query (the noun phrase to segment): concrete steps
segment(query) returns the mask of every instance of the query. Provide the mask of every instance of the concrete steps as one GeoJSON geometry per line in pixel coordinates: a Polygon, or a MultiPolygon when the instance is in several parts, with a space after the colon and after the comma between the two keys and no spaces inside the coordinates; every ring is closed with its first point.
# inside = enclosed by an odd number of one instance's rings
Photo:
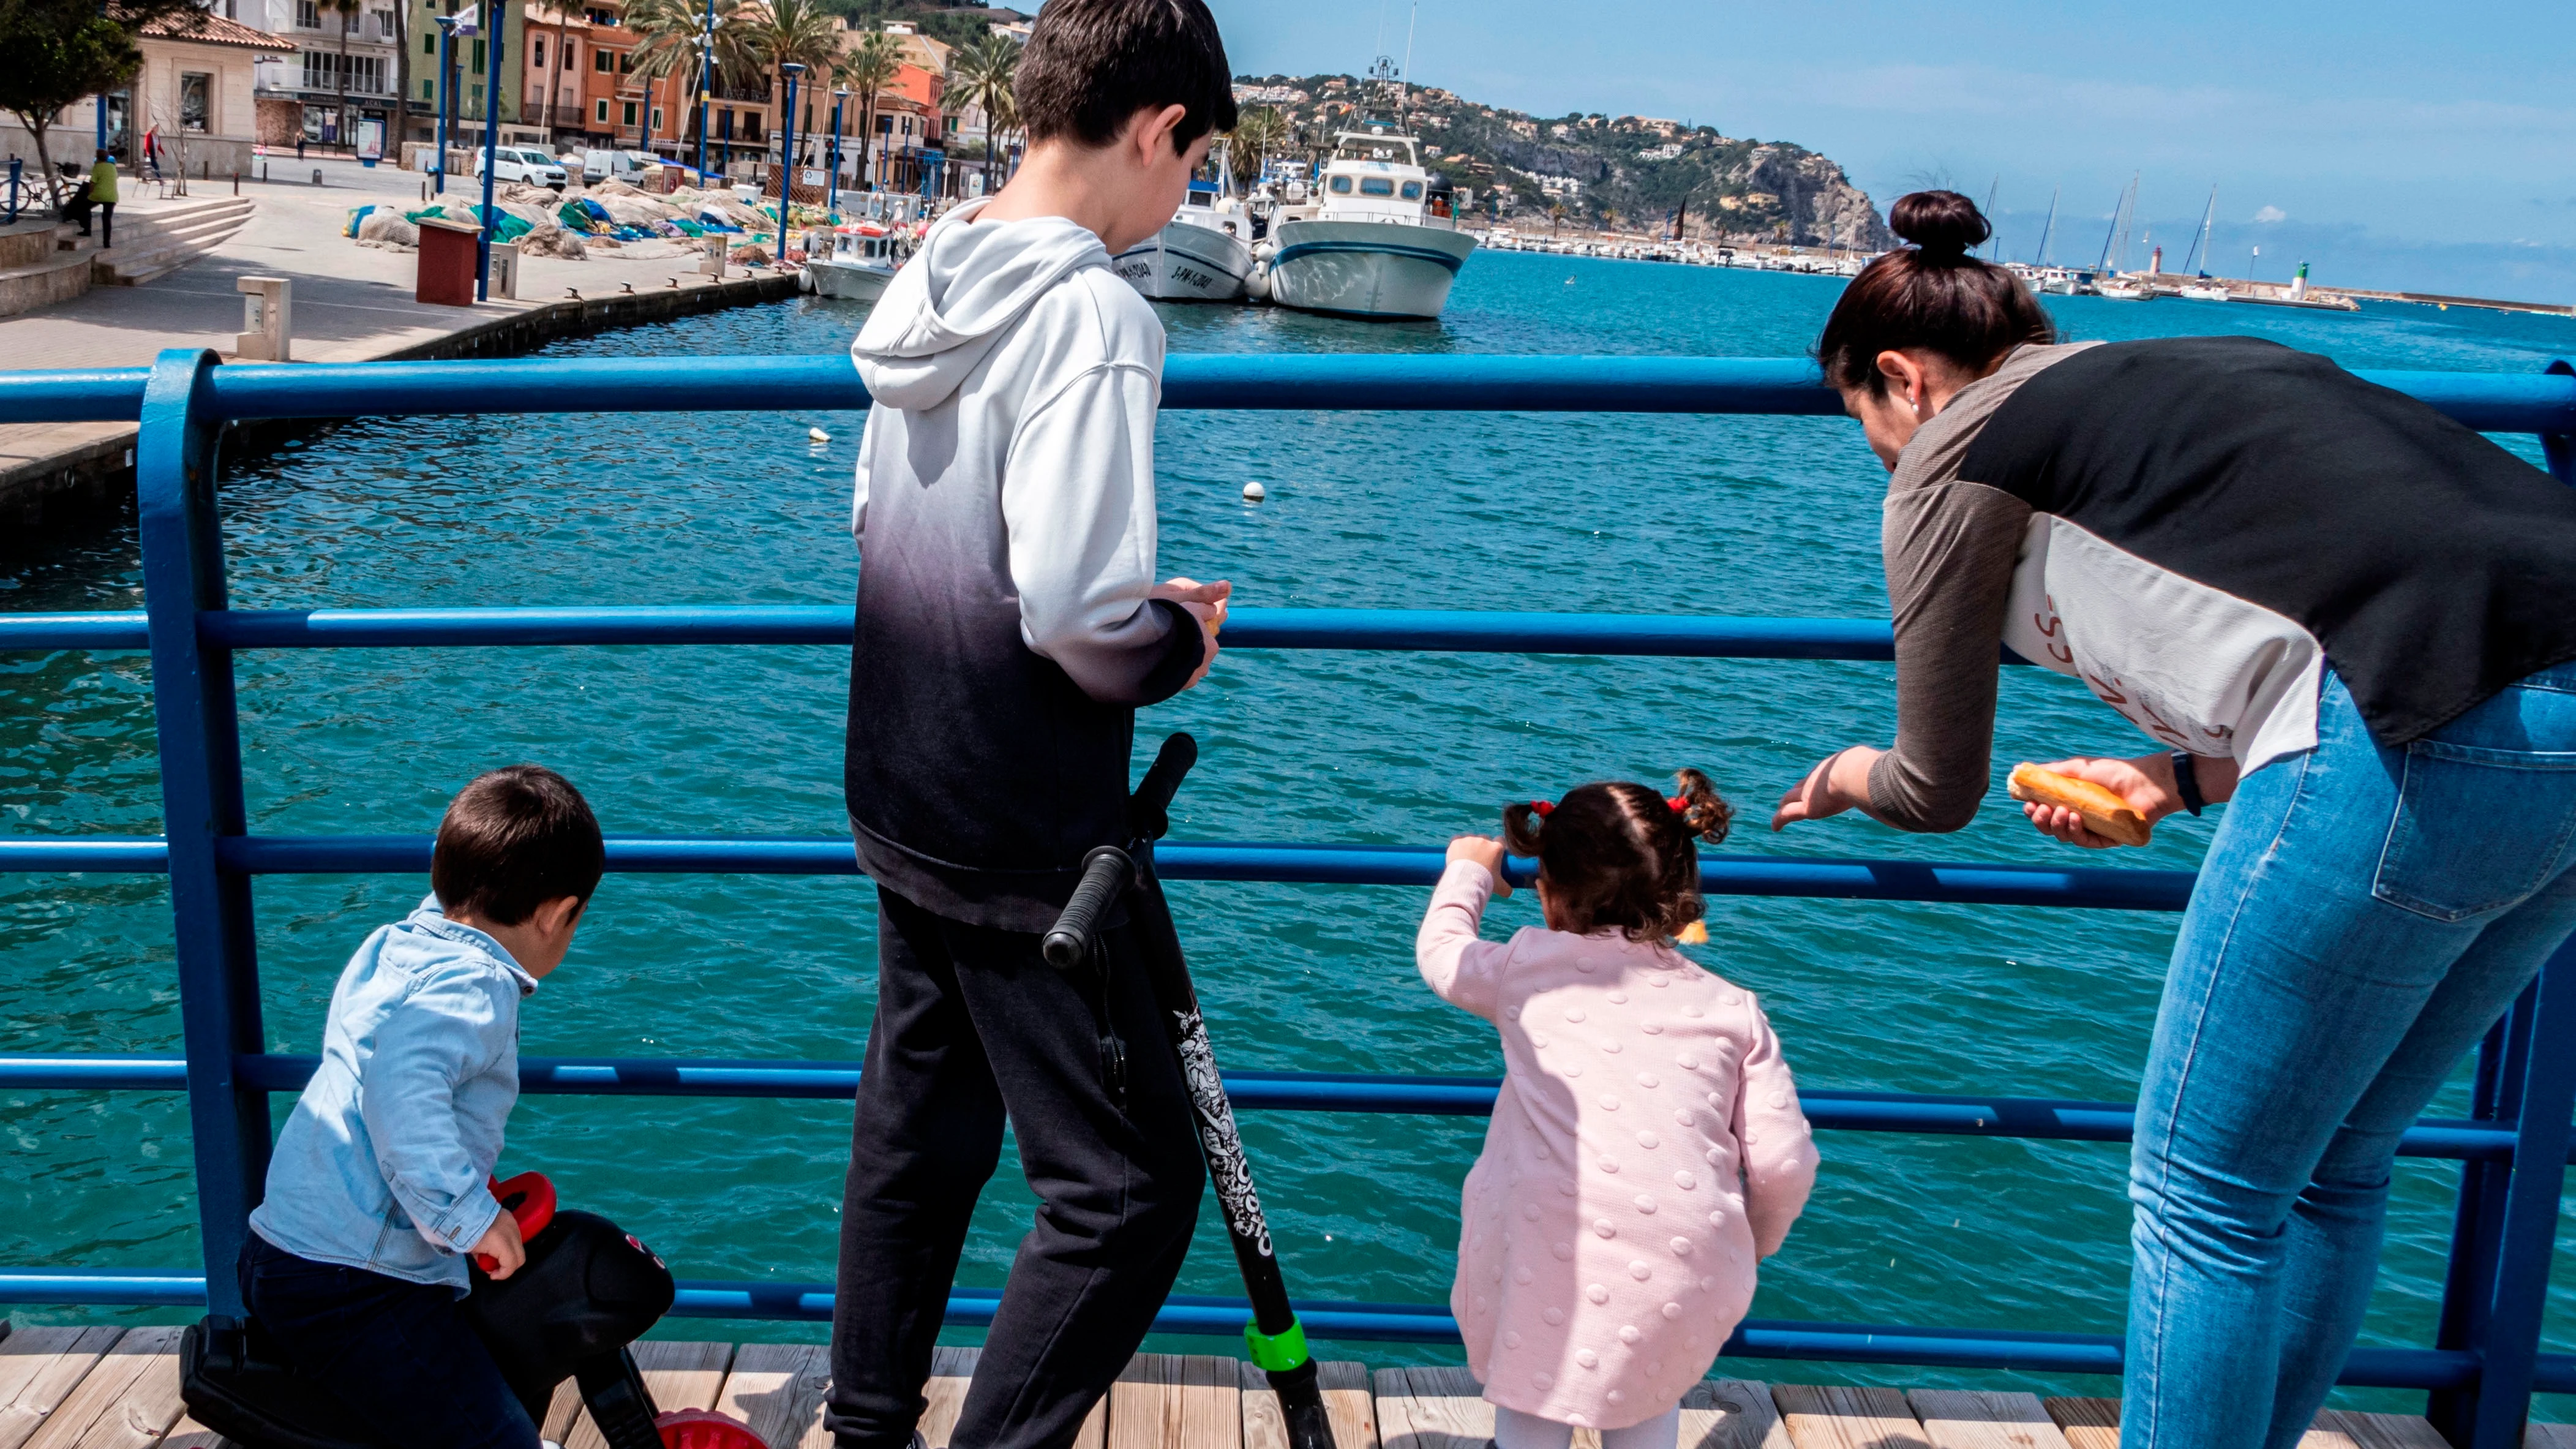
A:
{"type": "Polygon", "coordinates": [[[213,249],[241,228],[255,207],[250,198],[226,197],[117,218],[118,246],[93,254],[92,282],[102,285],[135,285],[157,279],[213,249]]]}
{"type": "Polygon", "coordinates": [[[49,221],[31,220],[0,228],[0,316],[13,315],[81,295],[88,289],[91,260],[87,255],[60,251],[56,226],[49,221]]]}

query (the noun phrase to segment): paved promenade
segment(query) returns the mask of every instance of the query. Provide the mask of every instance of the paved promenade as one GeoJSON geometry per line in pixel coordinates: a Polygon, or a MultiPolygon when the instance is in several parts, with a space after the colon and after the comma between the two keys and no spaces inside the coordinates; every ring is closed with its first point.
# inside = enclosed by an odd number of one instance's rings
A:
{"type": "MultiPolygon", "coordinates": [[[[601,247],[579,262],[534,256],[523,260],[518,301],[496,300],[469,308],[423,305],[413,299],[417,255],[361,245],[338,234],[347,208],[375,201],[419,208],[421,176],[387,168],[368,171],[343,163],[329,168],[330,186],[243,181],[241,193],[257,203],[248,223],[206,255],[140,287],[98,286],[78,298],[0,320],[0,367],[49,368],[149,365],[164,348],[205,346],[230,356],[244,313],[236,278],[255,275],[292,278],[293,361],[340,362],[384,359],[493,323],[522,318],[579,294],[584,299],[619,296],[628,285],[639,293],[717,285],[695,273],[695,255],[628,257],[601,247]]],[[[0,513],[27,518],[62,487],[66,467],[123,472],[132,424],[0,425],[0,513]]],[[[186,202],[154,200],[151,185],[127,179],[119,222],[186,202]]],[[[190,182],[195,200],[231,195],[230,178],[190,182]]],[[[479,201],[479,184],[450,188],[448,199],[479,201]]],[[[647,243],[627,250],[665,251],[676,244],[647,243]]],[[[279,162],[272,174],[288,176],[292,162],[279,162]]]]}

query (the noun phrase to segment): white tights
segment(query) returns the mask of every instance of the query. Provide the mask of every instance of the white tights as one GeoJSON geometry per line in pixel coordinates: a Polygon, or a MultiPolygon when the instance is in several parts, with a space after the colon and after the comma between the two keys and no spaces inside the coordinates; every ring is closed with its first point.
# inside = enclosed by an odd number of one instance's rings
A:
{"type": "MultiPolygon", "coordinates": [[[[1495,1405],[1495,1449],[1570,1449],[1573,1426],[1495,1405]]],[[[1629,1427],[1599,1431],[1603,1449],[1677,1449],[1679,1405],[1675,1404],[1656,1416],[1629,1427]]]]}

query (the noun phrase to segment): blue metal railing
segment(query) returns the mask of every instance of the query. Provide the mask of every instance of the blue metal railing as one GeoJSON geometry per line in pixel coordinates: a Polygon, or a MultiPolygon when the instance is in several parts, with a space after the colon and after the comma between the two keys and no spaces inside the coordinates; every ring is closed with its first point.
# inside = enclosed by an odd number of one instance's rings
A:
{"type": "MultiPolygon", "coordinates": [[[[0,839],[0,870],[158,873],[169,876],[182,1003],[182,1056],[0,1056],[0,1088],[185,1090],[190,1106],[206,1270],[0,1269],[0,1300],[237,1307],[230,1269],[265,1170],[269,1094],[300,1088],[315,1060],[263,1050],[250,883],[258,874],[422,872],[428,836],[255,836],[246,821],[231,660],[236,649],[607,644],[846,644],[853,625],[848,607],[736,607],[230,610],[216,507],[216,442],[235,419],[533,411],[582,394],[604,411],[855,410],[869,401],[845,358],[821,357],[217,366],[211,354],[168,351],[153,368],[0,374],[0,422],[134,419],[144,611],[0,616],[0,648],[150,651],[167,836],[0,839]]],[[[2576,949],[2562,950],[2481,1046],[2471,1119],[2418,1123],[2400,1151],[2464,1164],[2440,1326],[2433,1347],[2356,1350],[2342,1382],[2430,1390],[2435,1419],[2460,1442],[2495,1449],[2514,1442],[2534,1390],[2576,1391],[2576,1355],[2539,1354],[2540,1327],[2576,1087],[2576,949]]],[[[1838,402],[1803,361],[1671,358],[1178,355],[1167,366],[1164,407],[1839,414],[1838,402]]],[[[1875,621],[1245,608],[1229,620],[1228,648],[1421,650],[1866,660],[1891,657],[1889,626],[1875,621]]],[[[2189,872],[1965,863],[1717,857],[1702,862],[1711,894],[2180,910],[2190,895],[2189,872]]],[[[1725,1347],[1729,1355],[2117,1374],[2122,1350],[2110,1336],[1750,1320],[1725,1347]]],[[[1803,1096],[1818,1128],[2091,1141],[2127,1141],[2134,1114],[2128,1104],[1817,1090],[1803,1096]]],[[[603,1095],[850,1098],[858,1076],[853,1062],[527,1058],[527,1091],[603,1095]]],[[[2559,363],[2536,374],[2364,373],[2484,431],[2540,434],[2552,473],[2576,483],[2576,374],[2559,363]]],[[[1440,870],[1436,848],[1176,841],[1157,854],[1172,879],[1429,885],[1440,870]]],[[[1478,1116],[1492,1110],[1494,1079],[1238,1071],[1227,1078],[1238,1107],[1478,1116]]],[[[609,869],[634,872],[856,873],[846,839],[628,838],[609,842],[609,869]]],[[[1300,1304],[1316,1337],[1452,1343],[1458,1326],[1438,1305],[1300,1304]]],[[[703,1317],[827,1319],[829,1285],[684,1282],[677,1313],[703,1317]]],[[[1155,1322],[1165,1332],[1237,1333],[1241,1300],[1173,1297],[1155,1322]]],[[[951,1324],[989,1323],[996,1292],[959,1288],[948,1305],[951,1324]]]]}

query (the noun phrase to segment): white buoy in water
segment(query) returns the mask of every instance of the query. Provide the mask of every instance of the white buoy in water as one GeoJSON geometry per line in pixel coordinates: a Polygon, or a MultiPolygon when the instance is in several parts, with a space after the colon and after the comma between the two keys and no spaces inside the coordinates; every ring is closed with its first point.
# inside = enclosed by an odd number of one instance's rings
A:
{"type": "Polygon", "coordinates": [[[1262,483],[1256,481],[1246,483],[1242,491],[1243,498],[1247,501],[1257,502],[1266,499],[1266,489],[1262,483]]]}
{"type": "Polygon", "coordinates": [[[831,441],[831,435],[820,427],[809,427],[808,436],[810,441],[817,444],[827,443],[831,441]]]}

